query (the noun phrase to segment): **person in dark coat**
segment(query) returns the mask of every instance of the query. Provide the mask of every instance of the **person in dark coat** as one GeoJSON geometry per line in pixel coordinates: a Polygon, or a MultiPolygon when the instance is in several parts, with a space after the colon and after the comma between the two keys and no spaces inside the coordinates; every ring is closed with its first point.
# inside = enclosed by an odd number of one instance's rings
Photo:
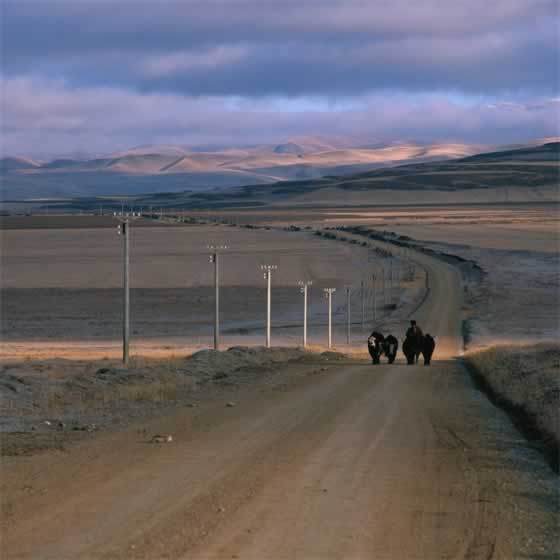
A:
{"type": "Polygon", "coordinates": [[[414,354],[414,360],[417,364],[419,356],[422,351],[424,342],[424,337],[422,331],[418,326],[415,320],[410,320],[410,326],[407,330],[406,334],[406,338],[410,340],[410,347],[414,354]]]}
{"type": "Polygon", "coordinates": [[[435,349],[435,339],[428,333],[424,336],[422,352],[424,360],[424,365],[430,365],[432,356],[435,349]]]}
{"type": "Polygon", "coordinates": [[[368,350],[372,359],[372,364],[380,364],[380,357],[383,352],[383,346],[385,338],[381,333],[374,331],[368,338],[368,350]]]}
{"type": "Polygon", "coordinates": [[[398,339],[390,333],[387,337],[385,337],[383,348],[384,352],[388,359],[388,363],[390,364],[394,363],[397,354],[398,348],[398,339]]]}

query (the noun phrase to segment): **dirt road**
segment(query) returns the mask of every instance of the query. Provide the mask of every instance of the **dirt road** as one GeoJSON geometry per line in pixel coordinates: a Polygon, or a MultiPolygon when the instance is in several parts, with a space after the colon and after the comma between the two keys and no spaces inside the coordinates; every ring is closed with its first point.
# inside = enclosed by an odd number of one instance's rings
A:
{"type": "Polygon", "coordinates": [[[448,266],[420,255],[430,274],[430,293],[417,315],[423,327],[440,336],[440,359],[432,367],[397,365],[341,364],[318,369],[312,365],[293,365],[275,386],[257,385],[239,392],[232,407],[218,400],[102,436],[74,447],[70,452],[3,461],[3,558],[95,559],[100,558],[268,558],[367,558],[399,560],[449,558],[553,558],[558,548],[558,481],[536,452],[531,450],[507,419],[474,389],[460,361],[454,359],[460,349],[459,332],[460,286],[456,273],[448,266]],[[173,434],[174,442],[162,445],[147,444],[149,433],[173,434]]]}

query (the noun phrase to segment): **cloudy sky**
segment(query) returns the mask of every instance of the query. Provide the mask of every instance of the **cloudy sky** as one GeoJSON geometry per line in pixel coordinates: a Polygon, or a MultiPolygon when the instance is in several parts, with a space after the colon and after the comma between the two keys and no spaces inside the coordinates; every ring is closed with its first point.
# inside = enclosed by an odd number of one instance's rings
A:
{"type": "Polygon", "coordinates": [[[2,149],[5,154],[29,154],[37,157],[82,152],[97,154],[149,143],[221,145],[236,145],[279,141],[299,135],[355,135],[379,142],[414,141],[451,141],[485,143],[512,143],[559,134],[560,95],[559,74],[559,1],[553,0],[181,0],[0,0],[1,19],[2,149]]]}

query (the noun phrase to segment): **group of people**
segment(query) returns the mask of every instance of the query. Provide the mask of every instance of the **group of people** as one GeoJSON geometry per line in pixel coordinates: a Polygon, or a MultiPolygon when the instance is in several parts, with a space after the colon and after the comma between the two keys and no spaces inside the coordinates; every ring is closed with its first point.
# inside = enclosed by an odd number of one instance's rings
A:
{"type": "MultiPolygon", "coordinates": [[[[406,334],[402,347],[403,354],[405,355],[408,365],[412,365],[418,362],[421,353],[424,360],[424,365],[429,365],[435,348],[435,339],[428,333],[424,334],[414,319],[410,321],[410,326],[407,330],[406,334]]],[[[368,338],[368,348],[373,364],[379,364],[382,356],[386,356],[390,365],[396,360],[399,343],[397,338],[391,334],[385,336],[375,330],[368,338]]]]}

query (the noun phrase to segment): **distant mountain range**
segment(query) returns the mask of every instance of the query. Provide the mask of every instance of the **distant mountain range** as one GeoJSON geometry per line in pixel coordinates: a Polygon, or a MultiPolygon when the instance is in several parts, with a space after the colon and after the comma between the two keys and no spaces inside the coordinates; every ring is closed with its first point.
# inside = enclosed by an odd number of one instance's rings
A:
{"type": "Polygon", "coordinates": [[[442,144],[422,145],[411,143],[380,145],[366,139],[341,137],[297,137],[278,144],[260,145],[242,148],[188,148],[172,145],[139,146],[128,150],[90,159],[59,158],[48,161],[37,161],[27,157],[6,157],[0,160],[0,172],[2,180],[2,199],[17,199],[113,195],[135,195],[151,192],[175,192],[189,190],[197,191],[244,185],[267,184],[290,180],[306,180],[328,176],[363,172],[404,163],[412,163],[459,158],[478,153],[486,147],[461,144],[442,144]]]}
{"type": "MultiPolygon", "coordinates": [[[[60,165],[69,169],[65,159],[41,164],[22,158],[4,158],[3,179],[39,176],[58,181],[69,176],[69,184],[77,181],[88,194],[84,196],[43,196],[27,202],[23,208],[40,210],[47,207],[54,211],[98,211],[101,206],[107,210],[120,209],[124,202],[129,208],[180,209],[188,210],[220,208],[278,207],[299,208],[323,206],[332,208],[390,206],[428,204],[493,204],[539,202],[560,202],[560,141],[515,148],[510,148],[450,159],[449,145],[439,157],[441,147],[418,148],[410,145],[358,149],[375,153],[381,162],[376,168],[365,171],[307,179],[267,182],[258,184],[245,181],[243,185],[193,189],[184,189],[184,173],[148,172],[97,171],[93,172],[51,171],[60,165]],[[401,158],[402,165],[387,166],[386,154],[401,158]],[[169,177],[177,179],[175,190],[166,189],[169,177]],[[109,188],[113,179],[113,195],[99,191],[109,188]]],[[[143,166],[153,165],[154,148],[136,148],[110,158],[101,158],[121,167],[147,154],[143,166]]],[[[159,158],[175,157],[176,165],[185,165],[180,147],[159,147],[159,158]]],[[[264,158],[271,158],[275,148],[281,152],[297,150],[290,143],[267,148],[252,148],[254,161],[258,159],[257,150],[261,150],[264,158]]],[[[225,151],[203,152],[203,161],[211,153],[218,159],[225,151]]],[[[72,159],[72,165],[95,165],[97,159],[78,163],[72,159]]],[[[325,152],[308,152],[317,158],[324,157],[325,152]]],[[[208,171],[208,176],[216,183],[216,175],[208,171]]],[[[17,207],[17,203],[7,203],[4,208],[17,207]]],[[[52,192],[56,183],[49,183],[52,192]]],[[[339,150],[348,154],[351,149],[339,150]]]]}
{"type": "Polygon", "coordinates": [[[308,180],[278,182],[274,184],[251,185],[208,192],[194,192],[155,194],[136,198],[134,204],[141,207],[200,208],[235,208],[256,206],[285,207],[329,206],[335,208],[349,206],[368,207],[380,205],[427,204],[491,204],[560,201],[560,142],[548,142],[547,144],[491,152],[450,160],[441,160],[401,165],[359,173],[308,180]]]}

